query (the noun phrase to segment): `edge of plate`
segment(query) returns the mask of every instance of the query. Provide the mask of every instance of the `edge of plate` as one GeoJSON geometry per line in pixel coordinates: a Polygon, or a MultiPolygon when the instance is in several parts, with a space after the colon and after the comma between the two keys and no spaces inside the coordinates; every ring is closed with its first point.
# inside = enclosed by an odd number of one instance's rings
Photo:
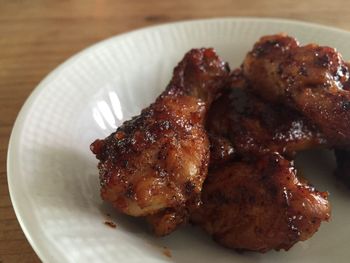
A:
{"type": "Polygon", "coordinates": [[[29,95],[17,115],[12,129],[8,146],[7,157],[7,178],[10,197],[17,219],[27,239],[36,253],[43,262],[56,262],[56,258],[53,258],[48,252],[41,250],[36,238],[33,238],[21,213],[16,202],[17,198],[14,189],[14,177],[15,157],[18,146],[18,137],[23,127],[24,120],[28,117],[28,110],[47,84],[57,76],[63,69],[72,64],[84,54],[98,48],[100,46],[105,44],[106,42],[115,41],[126,36],[131,37],[136,34],[150,30],[158,30],[164,27],[173,26],[178,26],[187,24],[206,23],[215,23],[227,21],[236,22],[243,21],[256,23],[261,21],[271,23],[293,24],[305,27],[312,27],[320,29],[335,31],[342,34],[350,34],[350,32],[346,30],[320,24],[290,19],[263,17],[216,17],[212,18],[183,20],[144,27],[112,36],[97,42],[81,50],[61,63],[42,79],[29,95]]]}

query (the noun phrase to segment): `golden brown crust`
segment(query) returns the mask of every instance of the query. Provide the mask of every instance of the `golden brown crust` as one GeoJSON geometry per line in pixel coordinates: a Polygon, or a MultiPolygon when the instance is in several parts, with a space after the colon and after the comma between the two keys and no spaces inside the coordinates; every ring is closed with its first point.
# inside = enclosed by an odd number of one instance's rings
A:
{"type": "Polygon", "coordinates": [[[152,215],[149,215],[146,217],[147,221],[151,227],[153,232],[156,236],[164,236],[169,234],[174,231],[175,231],[178,226],[186,224],[188,221],[189,213],[188,209],[184,209],[180,207],[178,208],[169,208],[152,215]]]}
{"type": "MultiPolygon", "coordinates": [[[[171,82],[153,104],[143,110],[140,115],[126,122],[104,140],[97,140],[90,146],[99,161],[101,196],[120,211],[129,215],[145,217],[156,235],[163,236],[172,232],[179,226],[186,223],[189,217],[225,246],[237,249],[265,252],[271,249],[288,249],[297,242],[310,238],[318,229],[322,221],[327,221],[331,213],[326,192],[319,192],[306,182],[297,178],[293,163],[284,158],[293,158],[296,151],[320,146],[345,144],[349,125],[339,123],[341,118],[350,118],[346,109],[348,100],[348,72],[338,53],[331,49],[312,45],[302,47],[292,38],[282,35],[263,37],[248,55],[242,69],[237,69],[228,76],[228,65],[222,62],[212,49],[197,49],[189,51],[175,69],[171,82]],[[209,164],[209,175],[205,182],[209,164]],[[340,130],[334,131],[334,124],[340,130]]],[[[340,167],[345,167],[343,159],[339,156],[340,167]]]]}
{"type": "MultiPolygon", "coordinates": [[[[254,156],[264,154],[268,152],[278,152],[286,156],[290,157],[294,156],[295,152],[308,149],[327,145],[327,141],[324,138],[323,134],[303,116],[300,113],[281,104],[276,104],[265,101],[259,97],[251,93],[247,82],[241,73],[241,69],[236,69],[231,75],[230,87],[225,89],[217,100],[214,101],[209,111],[206,126],[210,135],[211,143],[211,154],[217,156],[221,149],[217,142],[219,137],[230,141],[232,149],[236,156],[254,156]]],[[[217,157],[212,160],[217,162],[217,157]]]]}
{"type": "Polygon", "coordinates": [[[294,243],[310,238],[318,229],[321,222],[330,219],[330,208],[327,198],[327,193],[319,192],[305,182],[299,181],[291,163],[278,154],[269,154],[251,162],[229,162],[224,166],[210,172],[203,187],[202,196],[202,206],[192,214],[191,220],[202,227],[217,241],[226,247],[242,250],[248,250],[264,252],[273,249],[277,250],[282,249],[288,250],[294,243]]]}
{"type": "Polygon", "coordinates": [[[210,149],[210,160],[209,167],[215,167],[221,165],[230,160],[234,159],[237,155],[233,146],[232,142],[228,139],[220,135],[216,135],[212,133],[209,133],[210,149]]]}
{"type": "Polygon", "coordinates": [[[293,38],[285,35],[274,35],[261,38],[254,46],[253,50],[249,52],[244,61],[243,66],[244,75],[249,80],[251,89],[256,93],[268,100],[274,102],[279,101],[298,111],[320,128],[325,135],[328,141],[335,145],[349,145],[350,141],[350,92],[343,87],[347,85],[349,78],[349,71],[347,66],[340,55],[335,49],[328,47],[324,47],[313,44],[302,46],[293,38]]]}
{"type": "Polygon", "coordinates": [[[197,206],[203,182],[206,176],[209,158],[209,145],[207,135],[204,129],[204,121],[207,108],[222,86],[228,71],[227,64],[220,60],[212,49],[196,49],[187,53],[184,58],[175,69],[173,78],[167,88],[156,100],[152,105],[142,111],[140,115],[129,121],[124,122],[116,131],[103,140],[97,140],[90,146],[93,152],[100,161],[98,165],[100,173],[101,195],[104,200],[109,202],[121,212],[134,216],[147,216],[151,215],[158,220],[148,220],[152,222],[163,222],[168,225],[167,214],[163,212],[173,208],[179,219],[173,220],[174,226],[158,227],[157,234],[161,235],[168,234],[170,229],[174,230],[178,224],[185,221],[184,216],[191,207],[197,206]]]}

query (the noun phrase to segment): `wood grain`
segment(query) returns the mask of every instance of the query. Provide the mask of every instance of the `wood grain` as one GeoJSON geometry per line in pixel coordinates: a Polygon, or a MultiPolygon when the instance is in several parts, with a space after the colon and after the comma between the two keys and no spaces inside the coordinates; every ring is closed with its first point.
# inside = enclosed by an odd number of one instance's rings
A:
{"type": "Polygon", "coordinates": [[[314,22],[350,30],[350,17],[346,8],[348,1],[344,0],[323,1],[319,0],[300,1],[290,0],[257,0],[253,1],[227,0],[179,0],[163,1],[151,0],[147,1],[139,0],[110,0],[50,1],[30,0],[26,1],[14,0],[0,0],[0,263],[15,262],[41,262],[38,258],[23,235],[15,216],[11,203],[7,186],[6,171],[6,155],[8,142],[11,130],[17,114],[25,100],[41,79],[59,64],[78,51],[95,42],[110,36],[138,28],[166,22],[190,19],[213,17],[243,16],[278,17],[295,19],[314,22]]]}

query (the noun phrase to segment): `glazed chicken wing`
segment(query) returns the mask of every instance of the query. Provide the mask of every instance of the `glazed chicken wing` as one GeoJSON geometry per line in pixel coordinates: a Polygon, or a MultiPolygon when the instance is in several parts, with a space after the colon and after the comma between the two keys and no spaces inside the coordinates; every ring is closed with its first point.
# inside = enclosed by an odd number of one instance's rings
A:
{"type": "Polygon", "coordinates": [[[245,76],[249,81],[249,87],[257,94],[272,102],[281,102],[296,110],[306,117],[321,130],[332,145],[350,145],[350,91],[344,88],[349,78],[349,71],[341,56],[335,49],[328,47],[324,47],[313,44],[302,46],[293,38],[282,34],[263,37],[255,44],[253,49],[246,57],[243,64],[243,71],[245,76]]]}
{"type": "Polygon", "coordinates": [[[304,117],[296,111],[279,104],[274,104],[267,102],[251,93],[250,89],[241,73],[241,69],[236,69],[231,75],[229,87],[224,90],[219,98],[214,101],[209,111],[206,126],[208,131],[211,136],[209,137],[212,145],[211,157],[215,163],[221,156],[217,154],[221,148],[217,146],[218,137],[229,139],[235,155],[254,156],[264,154],[268,152],[277,152],[290,157],[294,156],[295,152],[306,149],[318,147],[327,143],[322,134],[304,117]]]}
{"type": "Polygon", "coordinates": [[[231,162],[210,172],[204,184],[202,194],[202,206],[192,214],[191,220],[213,236],[216,241],[225,246],[230,248],[263,252],[273,249],[277,250],[282,249],[287,250],[297,242],[310,238],[318,229],[322,221],[327,221],[330,216],[330,208],[327,198],[327,193],[318,191],[304,181],[298,179],[291,163],[276,153],[270,153],[254,161],[246,162],[241,161],[231,162]]]}
{"type": "Polygon", "coordinates": [[[184,58],[175,69],[173,77],[167,88],[156,100],[152,105],[142,111],[140,115],[127,121],[108,137],[103,140],[97,140],[90,146],[93,152],[100,161],[98,165],[101,185],[101,195],[104,200],[109,202],[121,212],[134,216],[148,216],[149,221],[153,226],[156,234],[163,235],[170,233],[179,225],[187,220],[188,210],[197,205],[204,180],[206,176],[209,157],[209,145],[207,135],[204,129],[206,111],[220,89],[228,74],[228,66],[218,57],[213,49],[194,49],[187,53],[184,58]]]}

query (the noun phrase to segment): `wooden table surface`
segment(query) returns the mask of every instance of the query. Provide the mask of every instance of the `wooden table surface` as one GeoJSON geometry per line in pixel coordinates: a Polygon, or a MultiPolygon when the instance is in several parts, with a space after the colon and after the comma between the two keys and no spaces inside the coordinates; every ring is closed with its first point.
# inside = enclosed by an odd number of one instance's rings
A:
{"type": "Polygon", "coordinates": [[[245,16],[276,17],[295,19],[314,22],[350,30],[350,17],[348,13],[348,0],[334,0],[330,1],[312,0],[306,1],[284,0],[254,0],[248,1],[236,0],[157,0],[109,0],[54,1],[24,0],[0,0],[0,263],[15,262],[41,262],[27,241],[18,223],[12,207],[9,195],[6,176],[6,158],[9,136],[17,114],[25,100],[41,79],[59,64],[78,51],[104,38],[141,27],[178,20],[214,17],[245,16]]]}

